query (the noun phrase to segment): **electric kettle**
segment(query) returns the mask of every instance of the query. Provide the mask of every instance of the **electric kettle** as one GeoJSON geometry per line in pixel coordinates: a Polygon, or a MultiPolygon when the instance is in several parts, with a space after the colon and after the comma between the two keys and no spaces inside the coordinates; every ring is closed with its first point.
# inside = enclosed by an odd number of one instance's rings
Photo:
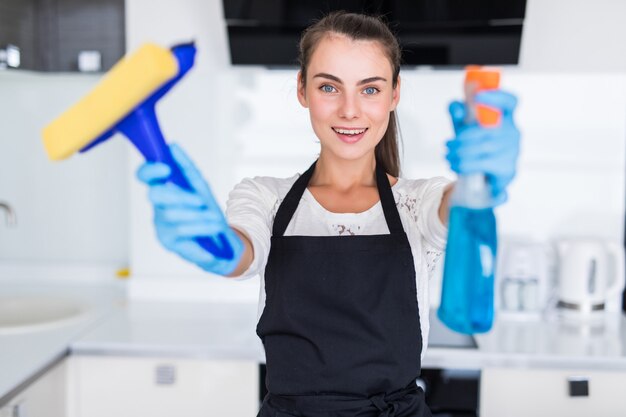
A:
{"type": "Polygon", "coordinates": [[[573,238],[556,241],[559,263],[557,294],[557,308],[562,311],[567,311],[584,315],[596,314],[606,310],[607,301],[621,296],[625,283],[624,268],[624,249],[619,245],[605,240],[589,238],[573,238]]]}

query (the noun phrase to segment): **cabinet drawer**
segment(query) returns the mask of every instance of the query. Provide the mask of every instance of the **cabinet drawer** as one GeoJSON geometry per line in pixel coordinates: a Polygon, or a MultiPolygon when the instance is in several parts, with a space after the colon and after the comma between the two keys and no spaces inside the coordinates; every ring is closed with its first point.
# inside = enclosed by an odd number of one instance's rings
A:
{"type": "Polygon", "coordinates": [[[620,389],[626,382],[626,373],[606,371],[572,370],[553,370],[489,368],[482,370],[480,388],[480,417],[555,417],[559,416],[576,417],[600,416],[605,417],[622,417],[626,415],[626,395],[620,394],[620,389]]]}
{"type": "Polygon", "coordinates": [[[71,387],[71,397],[76,417],[134,417],[138,416],[165,417],[176,416],[196,417],[213,415],[226,417],[230,416],[237,417],[256,414],[258,410],[258,397],[259,387],[258,364],[251,361],[202,360],[167,358],[116,357],[96,356],[74,356],[72,360],[73,383],[71,387]]]}
{"type": "Polygon", "coordinates": [[[66,391],[67,381],[67,369],[66,360],[63,360],[49,369],[21,391],[16,394],[7,404],[0,408],[0,417],[67,417],[66,391]]]}

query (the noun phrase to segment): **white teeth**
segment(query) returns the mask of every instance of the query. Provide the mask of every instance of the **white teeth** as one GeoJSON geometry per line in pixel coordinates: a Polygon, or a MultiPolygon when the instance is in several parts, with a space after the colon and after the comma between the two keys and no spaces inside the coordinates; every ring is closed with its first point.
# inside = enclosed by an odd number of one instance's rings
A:
{"type": "Polygon", "coordinates": [[[354,135],[363,133],[366,129],[357,129],[357,130],[333,128],[337,133],[343,134],[354,135]]]}

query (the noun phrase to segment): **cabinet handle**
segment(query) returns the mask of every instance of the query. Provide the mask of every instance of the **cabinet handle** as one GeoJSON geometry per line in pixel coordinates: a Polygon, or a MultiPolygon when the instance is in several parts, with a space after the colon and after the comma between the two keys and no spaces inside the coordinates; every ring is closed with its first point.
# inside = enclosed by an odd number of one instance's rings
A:
{"type": "Polygon", "coordinates": [[[160,365],[156,367],[155,377],[155,381],[157,385],[171,385],[175,384],[176,378],[176,367],[173,365],[160,365]]]}
{"type": "Polygon", "coordinates": [[[24,401],[21,402],[17,404],[15,404],[12,408],[12,413],[11,417],[28,417],[26,406],[24,401]]]}
{"type": "Polygon", "coordinates": [[[581,376],[572,376],[568,378],[569,397],[589,397],[589,378],[581,376]]]}

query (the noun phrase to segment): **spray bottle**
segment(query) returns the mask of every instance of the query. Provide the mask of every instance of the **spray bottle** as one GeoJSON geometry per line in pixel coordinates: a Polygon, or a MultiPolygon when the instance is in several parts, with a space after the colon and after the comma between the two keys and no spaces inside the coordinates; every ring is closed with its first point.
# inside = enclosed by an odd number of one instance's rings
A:
{"type": "MultiPolygon", "coordinates": [[[[481,333],[489,331],[493,323],[494,305],[494,272],[497,244],[496,221],[493,209],[493,195],[483,173],[459,176],[451,197],[448,238],[444,266],[441,301],[437,316],[446,326],[455,331],[467,334],[481,333]]],[[[474,96],[479,91],[499,88],[500,72],[492,68],[471,66],[466,68],[464,87],[466,114],[464,123],[469,126],[477,123],[484,127],[499,125],[501,115],[499,110],[475,103],[474,96]]]]}

